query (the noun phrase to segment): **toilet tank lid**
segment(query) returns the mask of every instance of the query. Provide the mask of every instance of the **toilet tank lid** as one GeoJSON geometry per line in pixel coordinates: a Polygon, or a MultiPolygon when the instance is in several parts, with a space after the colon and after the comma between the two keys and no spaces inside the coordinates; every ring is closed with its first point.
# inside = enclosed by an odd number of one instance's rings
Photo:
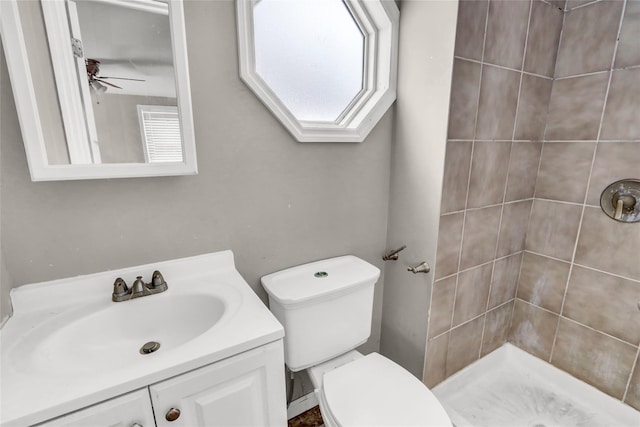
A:
{"type": "Polygon", "coordinates": [[[284,305],[298,304],[313,299],[320,298],[348,291],[365,285],[369,283],[373,285],[377,280],[381,271],[376,267],[361,259],[351,255],[347,255],[318,261],[293,267],[261,277],[262,284],[269,296],[284,305]]]}

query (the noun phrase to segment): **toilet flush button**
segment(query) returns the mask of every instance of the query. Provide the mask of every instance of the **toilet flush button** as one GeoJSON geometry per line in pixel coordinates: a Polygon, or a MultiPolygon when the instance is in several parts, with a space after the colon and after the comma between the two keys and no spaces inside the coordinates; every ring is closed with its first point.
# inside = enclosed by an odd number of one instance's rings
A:
{"type": "Polygon", "coordinates": [[[319,271],[319,272],[314,273],[314,277],[319,278],[324,278],[328,276],[328,273],[323,271],[319,271]]]}

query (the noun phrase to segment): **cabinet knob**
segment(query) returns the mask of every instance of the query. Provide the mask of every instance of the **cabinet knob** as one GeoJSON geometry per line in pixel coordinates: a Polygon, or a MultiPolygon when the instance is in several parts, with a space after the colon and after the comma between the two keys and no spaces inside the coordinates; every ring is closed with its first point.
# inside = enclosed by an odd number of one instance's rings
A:
{"type": "Polygon", "coordinates": [[[181,413],[179,409],[175,408],[172,408],[166,413],[165,418],[166,420],[171,422],[174,421],[179,418],[180,414],[181,413]]]}

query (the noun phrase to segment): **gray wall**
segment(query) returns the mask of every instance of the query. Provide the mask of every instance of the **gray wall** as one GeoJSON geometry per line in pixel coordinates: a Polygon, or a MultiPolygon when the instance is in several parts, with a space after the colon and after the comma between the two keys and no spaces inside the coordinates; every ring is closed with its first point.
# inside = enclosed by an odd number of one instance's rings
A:
{"type": "Polygon", "coordinates": [[[3,296],[0,300],[0,325],[2,325],[9,317],[12,313],[12,309],[8,295],[12,285],[11,279],[5,265],[3,253],[0,250],[0,294],[3,296]]]}
{"type": "MultiPolygon", "coordinates": [[[[382,268],[380,257],[386,241],[390,155],[393,110],[389,111],[362,144],[297,143],[239,79],[236,48],[235,2],[230,1],[187,1],[185,6],[199,172],[198,176],[34,183],[30,180],[16,112],[5,66],[1,69],[1,190],[2,248],[6,265],[15,286],[41,281],[227,249],[234,250],[238,269],[260,297],[266,297],[259,283],[260,276],[296,264],[344,254],[354,254],[382,268]]],[[[378,349],[383,278],[377,284],[372,335],[364,351],[378,349]]],[[[8,295],[3,285],[3,305],[8,295]]],[[[105,283],[105,292],[109,294],[111,284],[105,283]]]]}
{"type": "Polygon", "coordinates": [[[449,1],[444,2],[403,1],[401,7],[398,96],[395,135],[392,156],[392,171],[390,187],[390,216],[388,238],[388,248],[407,245],[407,249],[400,253],[400,260],[388,262],[386,268],[381,346],[381,352],[397,362],[421,379],[426,345],[428,309],[434,273],[413,275],[407,271],[407,266],[426,262],[435,267],[437,236],[445,152],[457,7],[457,2],[449,1]]]}
{"type": "Polygon", "coordinates": [[[177,106],[176,98],[134,95],[125,95],[114,93],[117,89],[113,89],[111,94],[107,93],[100,95],[92,94],[94,116],[98,138],[102,163],[145,163],[145,145],[142,140],[141,129],[137,105],[152,105],[177,106]]]}

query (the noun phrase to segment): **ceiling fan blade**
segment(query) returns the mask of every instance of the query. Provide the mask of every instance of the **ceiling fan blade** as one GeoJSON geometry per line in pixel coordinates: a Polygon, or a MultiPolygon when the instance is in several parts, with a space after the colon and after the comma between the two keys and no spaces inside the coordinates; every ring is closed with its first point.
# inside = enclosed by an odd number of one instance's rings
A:
{"type": "Polygon", "coordinates": [[[110,86],[115,88],[122,89],[122,87],[116,85],[108,82],[101,79],[95,78],[94,80],[106,85],[110,86]]]}
{"type": "Polygon", "coordinates": [[[100,76],[101,79],[117,79],[122,80],[137,81],[144,82],[147,81],[142,79],[126,78],[116,77],[106,76],[100,76]]]}

